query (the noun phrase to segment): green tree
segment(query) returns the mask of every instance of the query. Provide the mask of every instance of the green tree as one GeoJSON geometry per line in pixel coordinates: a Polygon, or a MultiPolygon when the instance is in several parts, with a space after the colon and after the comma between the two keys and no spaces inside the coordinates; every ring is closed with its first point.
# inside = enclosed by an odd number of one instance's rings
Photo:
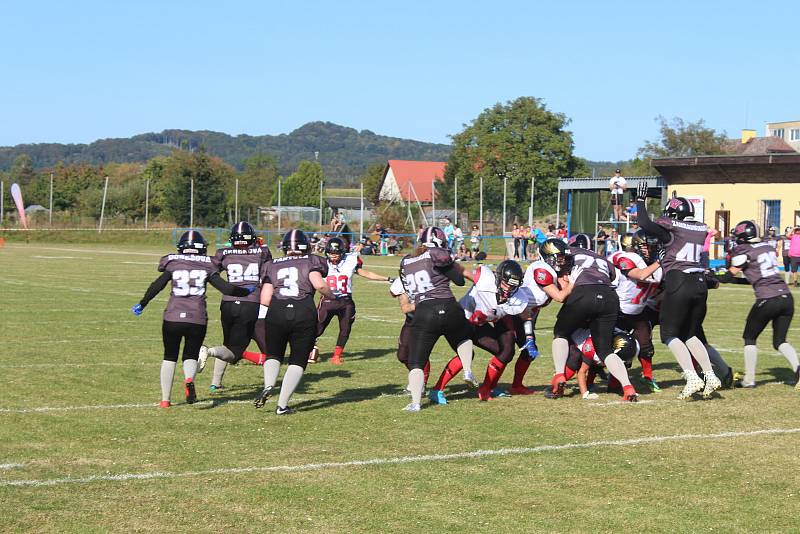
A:
{"type": "MultiPolygon", "coordinates": [[[[282,185],[281,198],[281,204],[284,206],[300,206],[319,207],[319,195],[320,185],[323,180],[323,171],[321,166],[317,162],[303,161],[299,165],[296,171],[288,177],[282,185]]],[[[277,206],[277,189],[273,196],[273,204],[277,206]]]]}
{"type": "Polygon", "coordinates": [[[194,182],[194,225],[198,227],[205,226],[225,226],[225,184],[232,179],[233,169],[219,159],[211,157],[202,148],[196,152],[175,151],[165,162],[163,173],[165,184],[165,213],[179,225],[188,225],[190,221],[190,207],[191,183],[194,182]]]}
{"type": "Polygon", "coordinates": [[[637,155],[642,158],[647,159],[667,157],[688,157],[693,156],[722,154],[727,138],[725,132],[718,133],[713,129],[705,126],[705,122],[701,119],[696,122],[687,122],[680,118],[676,117],[669,121],[662,116],[658,116],[660,138],[655,141],[648,141],[638,150],[637,155]]]}
{"type": "Polygon", "coordinates": [[[24,153],[17,156],[14,160],[9,172],[9,176],[12,183],[18,183],[21,187],[30,184],[36,177],[31,158],[26,154],[24,153]]]}
{"type": "MultiPolygon", "coordinates": [[[[269,206],[271,202],[278,178],[277,162],[272,156],[260,154],[244,160],[245,167],[244,171],[236,175],[235,179],[239,179],[239,203],[240,217],[244,217],[249,210],[255,211],[258,207],[269,206]]],[[[235,181],[229,184],[228,193],[228,207],[232,209],[235,203],[235,181]]]]}
{"type": "Polygon", "coordinates": [[[358,182],[364,185],[364,198],[372,202],[377,202],[378,198],[379,190],[383,176],[386,167],[386,163],[376,163],[369,166],[367,170],[363,175],[359,177],[358,182]]]}
{"type": "Polygon", "coordinates": [[[555,207],[558,178],[588,173],[582,161],[574,155],[572,134],[566,128],[570,121],[565,115],[549,111],[540,99],[532,97],[521,97],[513,101],[496,105],[485,110],[459,133],[452,136],[453,148],[445,173],[445,182],[441,185],[437,194],[442,202],[452,203],[454,183],[458,177],[459,206],[468,210],[473,217],[477,215],[479,203],[479,181],[482,176],[484,183],[484,207],[497,210],[502,204],[503,179],[508,178],[508,213],[526,216],[529,203],[531,177],[535,177],[535,213],[550,213],[555,207]]]}

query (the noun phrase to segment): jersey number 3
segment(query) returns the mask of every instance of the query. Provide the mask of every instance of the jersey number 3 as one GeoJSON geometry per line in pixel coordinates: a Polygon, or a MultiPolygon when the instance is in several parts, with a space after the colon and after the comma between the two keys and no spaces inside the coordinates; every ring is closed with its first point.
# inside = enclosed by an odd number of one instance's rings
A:
{"type": "Polygon", "coordinates": [[[278,270],[277,275],[278,279],[282,281],[282,287],[280,287],[279,292],[282,296],[291,297],[295,297],[299,295],[299,288],[298,284],[299,276],[298,271],[296,267],[286,267],[278,270]]]}

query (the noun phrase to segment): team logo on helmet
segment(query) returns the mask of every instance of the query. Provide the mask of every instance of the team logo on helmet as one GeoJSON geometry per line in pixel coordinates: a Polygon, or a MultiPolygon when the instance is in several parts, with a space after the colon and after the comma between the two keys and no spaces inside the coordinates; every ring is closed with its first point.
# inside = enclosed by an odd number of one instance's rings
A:
{"type": "Polygon", "coordinates": [[[673,198],[669,201],[668,206],[673,209],[677,209],[677,208],[681,207],[682,203],[681,199],[676,197],[677,198],[673,198]]]}

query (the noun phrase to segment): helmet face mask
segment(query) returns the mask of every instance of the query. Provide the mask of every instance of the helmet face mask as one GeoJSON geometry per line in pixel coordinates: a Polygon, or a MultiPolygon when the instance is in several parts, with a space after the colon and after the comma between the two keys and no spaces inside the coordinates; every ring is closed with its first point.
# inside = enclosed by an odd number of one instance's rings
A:
{"type": "Polygon", "coordinates": [[[230,242],[232,246],[240,248],[246,248],[252,246],[256,241],[257,236],[253,227],[247,221],[240,221],[231,228],[230,237],[230,242]]]}
{"type": "Polygon", "coordinates": [[[207,251],[207,242],[200,232],[193,230],[184,232],[178,242],[177,249],[180,253],[185,254],[206,255],[207,251]]]}
{"type": "Polygon", "coordinates": [[[333,237],[326,244],[324,252],[327,259],[334,265],[340,262],[345,252],[345,243],[341,238],[333,237]]]}
{"type": "Polygon", "coordinates": [[[632,248],[631,252],[636,252],[649,264],[653,262],[657,257],[660,244],[657,238],[646,234],[643,230],[639,229],[633,234],[631,246],[632,248]]]}
{"type": "Polygon", "coordinates": [[[520,265],[515,260],[505,260],[498,265],[496,272],[497,295],[502,303],[515,294],[521,285],[524,274],[520,265]]]}
{"type": "Polygon", "coordinates": [[[565,274],[567,271],[571,270],[573,258],[568,252],[567,247],[561,239],[551,239],[545,241],[540,248],[540,253],[544,262],[551,266],[559,275],[565,274]]]}

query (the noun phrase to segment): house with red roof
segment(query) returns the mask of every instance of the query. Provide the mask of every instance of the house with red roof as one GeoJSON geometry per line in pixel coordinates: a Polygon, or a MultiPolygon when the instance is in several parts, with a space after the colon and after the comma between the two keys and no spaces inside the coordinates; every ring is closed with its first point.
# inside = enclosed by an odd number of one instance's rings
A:
{"type": "Polygon", "coordinates": [[[433,184],[437,182],[443,182],[446,162],[413,161],[405,160],[388,160],[379,191],[379,200],[428,203],[432,203],[433,184]]]}

